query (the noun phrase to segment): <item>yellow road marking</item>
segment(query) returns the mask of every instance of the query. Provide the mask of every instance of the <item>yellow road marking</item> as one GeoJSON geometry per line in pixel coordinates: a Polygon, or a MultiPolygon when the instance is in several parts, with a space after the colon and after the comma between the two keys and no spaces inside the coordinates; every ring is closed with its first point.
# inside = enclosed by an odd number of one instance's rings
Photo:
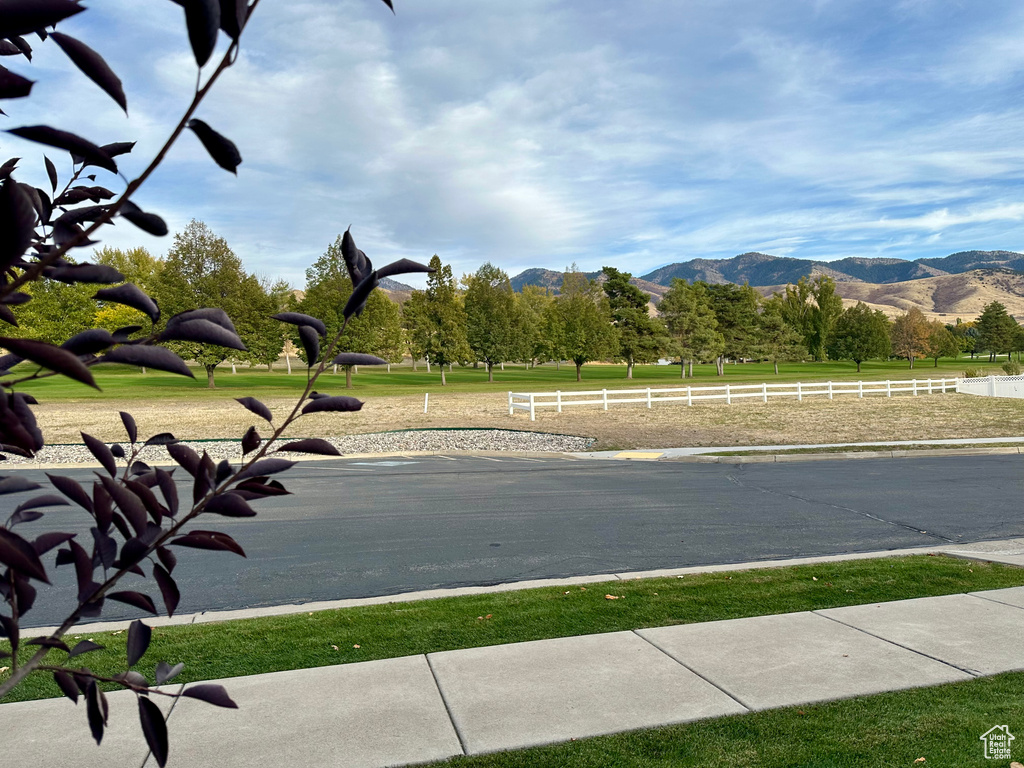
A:
{"type": "Polygon", "coordinates": [[[649,452],[628,451],[619,453],[614,457],[617,459],[656,459],[661,457],[665,454],[662,452],[649,452]]]}

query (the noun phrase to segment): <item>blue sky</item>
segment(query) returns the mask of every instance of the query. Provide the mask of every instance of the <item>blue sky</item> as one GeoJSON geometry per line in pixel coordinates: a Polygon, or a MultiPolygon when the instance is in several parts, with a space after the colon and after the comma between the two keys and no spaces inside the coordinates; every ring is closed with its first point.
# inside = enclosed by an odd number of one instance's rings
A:
{"type": "MultiPolygon", "coordinates": [[[[226,239],[250,270],[303,287],[305,270],[350,223],[358,243],[377,264],[404,256],[425,261],[436,252],[461,275],[489,260],[512,274],[529,267],[598,269],[609,264],[639,275],[668,263],[696,258],[725,258],[747,251],[825,260],[849,257],[939,257],[964,249],[1024,250],[1024,93],[1024,6],[1018,2],[917,0],[515,0],[395,0],[396,17],[378,0],[262,0],[246,32],[240,58],[197,114],[236,143],[244,159],[237,178],[213,165],[194,136],[185,134],[135,200],[166,219],[173,232],[197,217],[226,239]]],[[[191,97],[196,75],[179,6],[121,0],[92,0],[90,9],[60,26],[100,51],[125,82],[130,117],[74,69],[52,43],[37,43],[33,65],[9,57],[3,64],[37,81],[32,99],[5,103],[9,126],[47,122],[97,141],[139,140],[135,153],[120,164],[130,179],[155,152],[191,97]]],[[[103,244],[166,252],[171,238],[150,238],[124,222],[104,232],[103,244]]],[[[9,137],[2,149],[25,158],[19,179],[46,186],[36,147],[9,137]]]]}

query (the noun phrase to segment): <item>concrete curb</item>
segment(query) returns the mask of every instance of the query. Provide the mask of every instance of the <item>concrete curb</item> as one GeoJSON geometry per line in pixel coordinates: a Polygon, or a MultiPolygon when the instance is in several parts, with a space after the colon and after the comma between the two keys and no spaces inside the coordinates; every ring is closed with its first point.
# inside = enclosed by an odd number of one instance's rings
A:
{"type": "MultiPolygon", "coordinates": [[[[852,451],[828,453],[784,454],[765,454],[738,456],[725,456],[701,455],[668,457],[648,460],[687,463],[708,463],[731,464],[762,463],[777,463],[811,461],[831,461],[858,459],[893,459],[955,456],[992,455],[1021,455],[1024,451],[1018,447],[1004,447],[1000,448],[965,448],[874,451],[852,451]]],[[[637,459],[624,459],[634,461],[637,459]]]]}

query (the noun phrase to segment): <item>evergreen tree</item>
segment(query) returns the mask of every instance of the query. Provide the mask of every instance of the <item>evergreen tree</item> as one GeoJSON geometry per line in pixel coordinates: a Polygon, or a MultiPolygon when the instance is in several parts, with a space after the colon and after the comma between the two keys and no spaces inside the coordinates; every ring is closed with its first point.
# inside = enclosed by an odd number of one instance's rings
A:
{"type": "Polygon", "coordinates": [[[778,364],[780,360],[798,360],[803,358],[806,353],[803,336],[785,321],[783,310],[783,300],[778,296],[774,296],[763,304],[761,312],[757,320],[754,349],[758,357],[763,357],[773,362],[775,375],[779,375],[778,364]]]}
{"type": "Polygon", "coordinates": [[[975,326],[977,330],[976,350],[981,351],[987,351],[990,355],[990,362],[994,362],[999,354],[1007,354],[1009,359],[1010,354],[1014,347],[1016,330],[1018,326],[1017,322],[1008,314],[1004,305],[999,302],[992,302],[983,308],[983,312],[976,322],[975,326]]]}
{"type": "Polygon", "coordinates": [[[858,302],[855,306],[847,308],[836,321],[827,350],[830,359],[855,361],[859,373],[863,361],[876,358],[887,359],[891,353],[890,328],[891,324],[886,316],[879,310],[872,311],[864,302],[858,302]]]}
{"type": "Polygon", "coordinates": [[[675,278],[659,304],[658,309],[670,333],[670,352],[680,358],[681,378],[685,377],[687,364],[692,378],[694,360],[709,360],[720,356],[724,347],[724,339],[717,329],[717,320],[711,306],[706,284],[698,282],[691,286],[683,280],[675,278]]]}
{"type": "Polygon", "coordinates": [[[891,331],[892,349],[898,356],[907,358],[911,369],[913,368],[914,360],[918,358],[923,358],[928,348],[930,328],[928,323],[920,309],[913,307],[909,311],[898,318],[893,322],[891,331]]]}
{"type": "Polygon", "coordinates": [[[723,339],[722,349],[716,360],[718,375],[724,375],[724,360],[727,356],[736,361],[753,355],[756,342],[757,313],[759,300],[758,294],[748,285],[739,286],[731,283],[705,286],[718,324],[718,330],[723,339]]]}
{"type": "Polygon", "coordinates": [[[582,381],[581,369],[584,363],[614,355],[616,347],[616,334],[611,322],[611,314],[607,299],[595,281],[587,279],[583,272],[567,271],[564,275],[560,293],[548,309],[544,332],[550,333],[560,356],[572,360],[576,366],[576,381],[582,381]]]}
{"type": "Polygon", "coordinates": [[[409,325],[411,342],[433,363],[439,365],[442,386],[446,385],[445,366],[457,363],[466,363],[473,355],[466,337],[467,320],[465,310],[458,294],[450,265],[443,265],[436,253],[428,264],[435,271],[428,275],[425,291],[413,291],[412,296],[406,303],[406,321],[409,325]]]}
{"type": "Polygon", "coordinates": [[[490,263],[486,263],[466,280],[467,288],[464,298],[464,303],[467,320],[467,341],[476,358],[485,362],[489,382],[493,382],[493,365],[516,359],[523,350],[521,342],[523,322],[508,275],[490,263]]]}
{"type": "Polygon", "coordinates": [[[834,327],[843,311],[842,299],[836,292],[834,280],[826,275],[818,275],[810,285],[811,295],[814,300],[808,315],[808,342],[809,352],[816,361],[824,361],[827,350],[834,327]]]}
{"type": "Polygon", "coordinates": [[[606,277],[603,288],[608,299],[613,323],[618,332],[619,355],[627,362],[627,379],[632,379],[634,363],[646,364],[656,361],[667,344],[667,331],[660,321],[651,317],[648,311],[649,296],[630,282],[631,275],[610,267],[604,267],[602,271],[606,277]]]}

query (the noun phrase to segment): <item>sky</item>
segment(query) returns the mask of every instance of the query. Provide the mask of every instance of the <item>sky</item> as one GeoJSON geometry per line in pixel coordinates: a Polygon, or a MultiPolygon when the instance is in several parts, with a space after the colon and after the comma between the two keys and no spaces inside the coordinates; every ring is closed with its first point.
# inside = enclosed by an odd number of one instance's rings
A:
{"type": "MultiPolygon", "coordinates": [[[[848,257],[937,258],[962,250],[1024,250],[1024,3],[1000,0],[551,0],[395,0],[395,16],[378,0],[261,0],[245,32],[238,60],[195,114],[235,142],[243,158],[236,177],[213,164],[194,135],[184,134],[133,200],[180,232],[194,217],[224,237],[249,271],[303,288],[305,271],[350,224],[357,243],[378,266],[402,256],[426,262],[435,252],[459,277],[489,261],[513,275],[529,267],[599,269],[607,264],[639,276],[666,264],[697,258],[726,258],[749,251],[825,261],[848,257]]],[[[156,154],[191,99],[197,78],[181,8],[170,1],[84,0],[89,9],[58,27],[98,50],[124,82],[129,115],[71,65],[55,44],[33,39],[34,62],[7,57],[2,64],[36,82],[31,98],[4,102],[8,127],[46,123],[100,143],[137,140],[136,151],[118,161],[125,176],[133,179],[156,154]]],[[[103,245],[166,254],[174,239],[149,237],[123,220],[100,233],[103,245]]],[[[24,158],[17,179],[47,188],[39,147],[8,135],[1,149],[24,158]]],[[[98,181],[120,192],[125,182],[101,171],[98,181]]],[[[63,178],[70,157],[50,149],[63,178]]]]}

